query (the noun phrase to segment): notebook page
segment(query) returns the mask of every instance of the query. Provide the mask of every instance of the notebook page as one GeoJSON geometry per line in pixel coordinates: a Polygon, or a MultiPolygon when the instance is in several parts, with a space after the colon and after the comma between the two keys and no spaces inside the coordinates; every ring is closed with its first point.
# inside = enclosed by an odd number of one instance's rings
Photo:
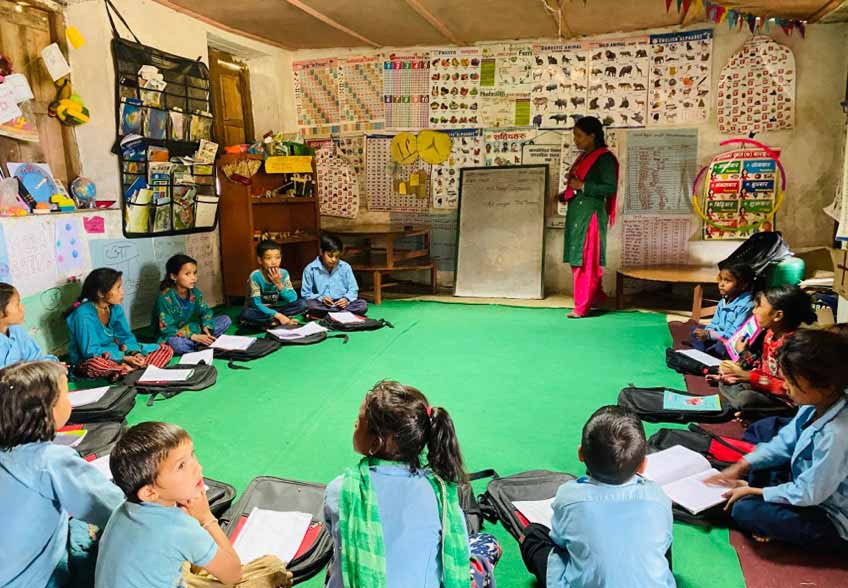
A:
{"type": "Polygon", "coordinates": [[[109,386],[88,389],[69,392],[69,396],[71,407],[75,408],[84,406],[98,402],[109,390],[109,386]]]}
{"type": "Polygon", "coordinates": [[[113,478],[110,468],[110,455],[104,455],[92,461],[88,462],[94,468],[102,475],[107,479],[111,481],[113,478]]]}
{"type": "Polygon", "coordinates": [[[729,489],[723,486],[710,486],[703,483],[704,479],[718,473],[716,469],[710,469],[678,481],[663,486],[663,490],[672,501],[688,510],[693,514],[697,514],[711,507],[726,501],[723,496],[729,489]]]}
{"type": "Polygon", "coordinates": [[[280,328],[269,330],[269,333],[281,339],[296,339],[301,338],[318,333],[327,331],[327,329],[316,322],[311,322],[295,329],[280,328]]]}
{"type": "Polygon", "coordinates": [[[696,349],[689,349],[687,350],[677,350],[677,353],[687,356],[703,364],[708,367],[719,367],[721,360],[696,349]]]}
{"type": "Polygon", "coordinates": [[[312,520],[312,515],[300,512],[281,512],[254,507],[250,514],[244,527],[234,543],[234,548],[243,563],[268,554],[275,555],[286,564],[293,558],[302,542],[312,520]]]}
{"type": "Polygon", "coordinates": [[[202,362],[206,363],[208,365],[212,365],[214,356],[214,350],[210,348],[200,351],[187,353],[182,356],[179,361],[179,365],[196,365],[202,362]]]}
{"type": "Polygon", "coordinates": [[[530,522],[544,525],[551,529],[553,514],[552,505],[554,497],[546,500],[532,501],[517,501],[512,503],[516,509],[530,522]]]}
{"type": "Polygon", "coordinates": [[[658,483],[662,486],[680,480],[709,469],[711,464],[701,455],[680,445],[676,445],[667,449],[647,455],[647,466],[643,476],[658,483]]]}
{"type": "Polygon", "coordinates": [[[334,320],[340,323],[345,324],[353,324],[358,323],[363,321],[363,319],[359,317],[348,311],[341,312],[332,312],[328,315],[334,320]]]}
{"type": "Polygon", "coordinates": [[[139,383],[160,382],[182,382],[188,380],[194,371],[190,369],[164,369],[149,365],[138,381],[139,383]]]}
{"type": "Polygon", "coordinates": [[[210,347],[211,349],[233,350],[246,350],[254,343],[255,339],[251,337],[232,335],[219,335],[210,347]]]}

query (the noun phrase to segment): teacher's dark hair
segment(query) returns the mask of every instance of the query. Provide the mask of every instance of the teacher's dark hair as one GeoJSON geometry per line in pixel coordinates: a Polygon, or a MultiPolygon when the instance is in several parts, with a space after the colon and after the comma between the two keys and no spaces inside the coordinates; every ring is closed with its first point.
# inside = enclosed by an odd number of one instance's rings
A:
{"type": "Polygon", "coordinates": [[[584,133],[588,135],[594,135],[595,144],[595,148],[606,147],[603,123],[596,117],[587,116],[579,119],[575,122],[575,127],[579,129],[584,133]]]}

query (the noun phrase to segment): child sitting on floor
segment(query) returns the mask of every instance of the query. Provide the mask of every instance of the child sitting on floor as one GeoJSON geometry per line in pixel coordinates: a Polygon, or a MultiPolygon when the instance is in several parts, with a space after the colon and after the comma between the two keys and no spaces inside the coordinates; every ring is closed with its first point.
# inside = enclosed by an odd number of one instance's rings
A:
{"type": "Polygon", "coordinates": [[[360,315],[366,314],[368,306],[366,301],[358,298],[358,285],[350,265],[341,259],[343,245],[340,239],[334,235],[322,234],[320,240],[321,255],[304,268],[301,290],[302,297],[306,300],[309,315],[317,317],[323,316],[330,312],[347,311],[360,315]]]}
{"type": "Polygon", "coordinates": [[[200,465],[195,455],[192,440],[185,430],[173,424],[158,422],[143,422],[131,428],[123,434],[110,455],[110,467],[115,483],[125,494],[126,500],[112,515],[102,537],[96,572],[96,588],[168,588],[183,585],[182,570],[184,561],[204,568],[225,584],[236,584],[241,578],[241,563],[229,540],[210,511],[200,465]]]}
{"type": "Polygon", "coordinates": [[[69,447],[51,443],[58,429],[66,424],[71,412],[65,367],[55,361],[18,362],[0,371],[0,516],[3,526],[0,585],[9,588],[89,586],[93,584],[96,553],[93,537],[98,533],[90,525],[104,528],[112,512],[123,500],[121,492],[69,447]]]}
{"type": "Polygon", "coordinates": [[[326,584],[327,588],[356,587],[407,588],[484,588],[492,584],[494,566],[502,554],[495,538],[484,533],[468,537],[464,515],[460,507],[457,485],[467,479],[452,419],[443,408],[431,406],[420,390],[391,381],[380,381],[366,396],[360,408],[353,439],[354,450],[364,456],[359,463],[331,482],[325,492],[324,515],[334,541],[334,555],[326,584]],[[427,465],[420,463],[425,447],[427,451],[427,465]]]}
{"type": "Polygon", "coordinates": [[[280,325],[289,325],[298,323],[291,318],[301,314],[306,310],[306,304],[293,289],[289,274],[285,269],[281,268],[282,250],[280,244],[270,240],[262,240],[257,247],[257,259],[260,269],[253,271],[248,278],[248,291],[245,301],[245,305],[239,317],[239,323],[244,326],[262,328],[280,325]]]}
{"type": "Polygon", "coordinates": [[[0,282],[0,369],[19,361],[29,361],[44,360],[59,361],[55,356],[44,353],[22,325],[24,321],[24,309],[19,292],[10,284],[0,282]]]}
{"type": "Polygon", "coordinates": [[[626,409],[616,406],[606,406],[597,410],[584,426],[578,456],[586,465],[587,475],[559,486],[553,505],[552,530],[535,523],[527,527],[521,546],[522,556],[530,572],[536,576],[543,588],[575,588],[632,586],[666,588],[676,586],[666,555],[672,544],[672,515],[671,502],[659,485],[640,476],[645,469],[647,444],[642,422],[626,409]]]}
{"type": "Polygon", "coordinates": [[[727,359],[728,353],[723,342],[733,335],[751,315],[754,303],[751,291],[754,279],[754,273],[750,266],[743,264],[737,264],[728,266],[720,270],[718,277],[718,287],[721,298],[714,316],[706,327],[694,327],[691,334],[691,342],[693,347],[722,359],[727,359]]]}
{"type": "Polygon", "coordinates": [[[197,262],[192,258],[183,254],[178,254],[171,257],[166,264],[166,276],[159,287],[161,291],[154,306],[154,324],[158,327],[159,340],[171,346],[176,354],[180,355],[198,350],[199,346],[210,346],[231,324],[231,319],[227,315],[214,316],[212,311],[204,301],[200,290],[195,287],[197,282],[197,262]]]}
{"type": "Polygon", "coordinates": [[[779,360],[789,396],[800,408],[794,419],[782,428],[773,440],[758,445],[755,450],[707,482],[728,484],[734,488],[726,494],[733,519],[740,528],[761,540],[773,539],[793,544],[805,549],[829,551],[848,547],[848,406],[846,399],[848,383],[848,338],[834,331],[802,329],[786,340],[780,351],[779,360]],[[750,484],[739,480],[750,472],[750,484]]]}
{"type": "Polygon", "coordinates": [[[778,365],[778,351],[786,339],[804,323],[811,324],[816,320],[810,297],[797,286],[782,286],[758,293],[753,311],[761,328],[766,331],[763,341],[762,357],[755,363],[754,370],[747,371],[738,363],[726,360],[720,364],[718,379],[722,396],[737,410],[769,409],[787,405],[786,389],[778,365]]]}
{"type": "Polygon", "coordinates": [[[97,268],[86,277],[78,300],[67,313],[66,320],[70,336],[68,351],[71,365],[75,366],[75,372],[82,377],[101,377],[116,379],[134,370],[151,365],[165,367],[173,356],[173,349],[165,344],[140,344],[131,330],[122,307],[124,296],[122,285],[122,273],[111,268],[97,268]]]}

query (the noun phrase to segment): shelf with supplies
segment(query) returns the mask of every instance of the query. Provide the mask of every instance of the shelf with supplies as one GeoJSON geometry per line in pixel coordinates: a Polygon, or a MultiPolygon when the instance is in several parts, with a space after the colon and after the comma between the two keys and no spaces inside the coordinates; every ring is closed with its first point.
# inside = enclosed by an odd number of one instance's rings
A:
{"type": "Polygon", "coordinates": [[[220,157],[217,162],[220,194],[220,216],[227,221],[220,225],[224,289],[224,295],[228,298],[244,297],[246,291],[248,275],[257,268],[256,247],[262,238],[269,238],[282,244],[282,267],[287,269],[293,280],[300,280],[303,270],[319,253],[320,218],[318,201],[314,194],[314,174],[266,173],[263,155],[243,154],[227,154],[220,157]]]}

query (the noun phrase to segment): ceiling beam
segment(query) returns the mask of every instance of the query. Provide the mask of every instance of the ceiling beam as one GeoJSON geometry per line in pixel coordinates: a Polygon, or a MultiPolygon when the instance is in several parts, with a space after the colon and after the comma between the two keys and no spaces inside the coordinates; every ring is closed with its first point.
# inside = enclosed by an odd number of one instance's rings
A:
{"type": "Polygon", "coordinates": [[[157,3],[185,15],[201,21],[205,23],[228,32],[283,49],[292,51],[298,49],[275,40],[234,28],[188,8],[182,6],[170,0],[153,0],[157,3]]]}
{"type": "Polygon", "coordinates": [[[333,28],[361,41],[366,44],[375,47],[381,47],[381,45],[348,28],[326,15],[305,4],[300,0],[284,0],[288,3],[333,28]]]}
{"type": "Polygon", "coordinates": [[[843,0],[831,0],[827,2],[819,9],[807,18],[809,23],[815,23],[820,21],[830,13],[838,8],[844,3],[843,0]]]}
{"type": "Polygon", "coordinates": [[[424,6],[420,0],[405,0],[408,5],[420,16],[426,20],[441,34],[452,43],[459,46],[467,45],[466,43],[453,33],[447,25],[424,6]]]}

